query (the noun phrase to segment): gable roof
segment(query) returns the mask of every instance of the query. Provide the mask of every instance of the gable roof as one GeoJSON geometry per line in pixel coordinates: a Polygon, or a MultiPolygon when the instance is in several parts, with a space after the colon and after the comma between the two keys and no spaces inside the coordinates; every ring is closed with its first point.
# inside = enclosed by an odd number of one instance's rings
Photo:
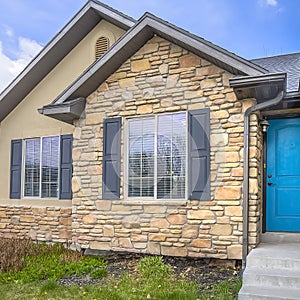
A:
{"type": "Polygon", "coordinates": [[[42,50],[28,65],[21,73],[0,95],[0,122],[20,103],[41,80],[68,54],[102,19],[104,19],[113,24],[125,30],[127,30],[137,22],[132,18],[106,5],[94,0],[89,0],[83,7],[66,25],[42,50]]]}
{"type": "Polygon", "coordinates": [[[282,72],[287,73],[287,92],[295,91],[299,91],[300,69],[300,53],[292,53],[294,54],[289,54],[270,57],[256,59],[250,60],[254,63],[264,68],[273,73],[282,72]]]}
{"type": "Polygon", "coordinates": [[[140,18],[138,22],[119,39],[104,55],[93,64],[79,77],[56,99],[52,102],[51,106],[60,104],[66,101],[82,97],[86,97],[96,90],[99,85],[111,74],[117,70],[120,66],[146,43],[150,39],[155,35],[162,37],[200,56],[218,66],[236,75],[261,75],[269,72],[261,67],[226,50],[182,29],[155,16],[147,12],[140,18]]]}

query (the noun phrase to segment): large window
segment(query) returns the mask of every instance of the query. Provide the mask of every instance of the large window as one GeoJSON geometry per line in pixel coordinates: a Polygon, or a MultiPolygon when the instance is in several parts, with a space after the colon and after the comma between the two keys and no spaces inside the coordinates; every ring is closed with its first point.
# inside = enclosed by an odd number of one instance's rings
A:
{"type": "Polygon", "coordinates": [[[174,114],[168,114],[145,118],[128,120],[128,146],[127,169],[127,196],[133,198],[176,199],[185,199],[186,195],[186,174],[187,128],[186,113],[178,113],[174,114]]]}
{"type": "Polygon", "coordinates": [[[59,144],[60,140],[58,136],[54,136],[50,137],[45,137],[25,140],[24,165],[24,197],[58,198],[59,184],[59,144]]]}

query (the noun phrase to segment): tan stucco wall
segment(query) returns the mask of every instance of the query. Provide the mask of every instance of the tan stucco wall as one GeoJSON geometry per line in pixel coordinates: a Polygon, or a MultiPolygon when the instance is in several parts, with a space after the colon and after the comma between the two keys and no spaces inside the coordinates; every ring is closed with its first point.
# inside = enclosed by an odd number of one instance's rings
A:
{"type": "Polygon", "coordinates": [[[70,84],[95,60],[95,43],[98,37],[103,35],[108,37],[111,45],[123,35],[123,30],[105,21],[101,21],[65,58],[61,61],[1,123],[0,128],[0,205],[36,205],[47,206],[52,205],[67,206],[71,206],[71,201],[52,201],[31,199],[21,200],[9,200],[10,156],[10,144],[12,139],[27,138],[42,136],[73,133],[74,126],[40,115],[37,111],[38,108],[50,103],[70,84]]]}

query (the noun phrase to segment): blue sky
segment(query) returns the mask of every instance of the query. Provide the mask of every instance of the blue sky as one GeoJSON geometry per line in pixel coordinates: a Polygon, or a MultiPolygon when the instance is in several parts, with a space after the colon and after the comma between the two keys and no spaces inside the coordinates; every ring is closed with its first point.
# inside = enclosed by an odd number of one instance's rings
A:
{"type": "MultiPolygon", "coordinates": [[[[254,58],[296,52],[300,52],[299,30],[300,26],[300,0],[163,0],[103,0],[104,3],[137,19],[146,11],[153,13],[158,16],[206,39],[228,50],[246,58],[254,58]]],[[[70,19],[86,2],[86,0],[0,0],[0,91],[4,88],[24,67],[36,54],[70,19]]]]}

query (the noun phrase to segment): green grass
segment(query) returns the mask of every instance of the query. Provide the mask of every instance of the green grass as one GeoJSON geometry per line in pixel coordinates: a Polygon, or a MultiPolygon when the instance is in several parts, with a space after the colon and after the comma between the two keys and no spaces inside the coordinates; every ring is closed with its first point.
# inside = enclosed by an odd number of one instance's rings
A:
{"type": "Polygon", "coordinates": [[[27,252],[22,252],[22,257],[17,258],[11,257],[12,262],[8,262],[10,258],[6,258],[8,267],[0,273],[0,282],[5,283],[28,283],[38,281],[51,279],[56,281],[66,275],[70,275],[75,274],[79,276],[85,274],[89,274],[94,278],[99,278],[106,277],[108,273],[107,268],[107,264],[102,257],[83,256],[81,253],[76,252],[66,249],[60,244],[51,245],[43,244],[32,244],[30,249],[29,246],[27,252]]]}
{"type": "Polygon", "coordinates": [[[242,282],[240,278],[231,280],[226,281],[222,281],[222,282],[213,286],[212,290],[208,291],[207,291],[200,296],[199,299],[204,300],[209,299],[228,300],[237,299],[237,297],[238,293],[241,288],[242,284],[242,282]]]}
{"type": "Polygon", "coordinates": [[[23,256],[18,258],[12,256],[10,262],[7,254],[6,269],[0,273],[0,299],[69,299],[130,300],[147,299],[170,300],[191,300],[218,299],[222,300],[233,299],[237,299],[237,295],[241,284],[240,280],[223,282],[214,286],[211,291],[199,291],[199,286],[194,282],[184,280],[180,280],[176,278],[171,267],[163,263],[162,257],[155,256],[151,256],[141,259],[134,274],[125,273],[122,277],[116,279],[108,277],[104,278],[108,275],[106,262],[100,257],[87,257],[83,256],[79,253],[68,250],[58,245],[51,246],[47,245],[40,245],[32,244],[33,249],[27,245],[29,250],[22,250],[23,256]],[[89,274],[94,278],[103,278],[100,283],[96,285],[80,287],[75,285],[70,287],[61,286],[57,284],[57,280],[66,274],[78,274],[76,275],[89,274]]]}
{"type": "Polygon", "coordinates": [[[209,292],[199,293],[196,284],[191,282],[175,281],[162,281],[160,286],[154,283],[149,282],[147,283],[142,281],[137,277],[128,275],[124,275],[120,280],[110,280],[106,283],[102,285],[97,285],[82,287],[75,286],[69,287],[64,287],[60,286],[54,281],[50,280],[43,283],[33,284],[35,283],[19,284],[0,284],[0,299],[32,300],[33,299],[80,299],[119,300],[123,299],[129,300],[146,299],[169,300],[200,300],[215,299],[222,300],[237,299],[237,294],[240,287],[240,282],[230,283],[224,282],[214,288],[209,292]]]}

